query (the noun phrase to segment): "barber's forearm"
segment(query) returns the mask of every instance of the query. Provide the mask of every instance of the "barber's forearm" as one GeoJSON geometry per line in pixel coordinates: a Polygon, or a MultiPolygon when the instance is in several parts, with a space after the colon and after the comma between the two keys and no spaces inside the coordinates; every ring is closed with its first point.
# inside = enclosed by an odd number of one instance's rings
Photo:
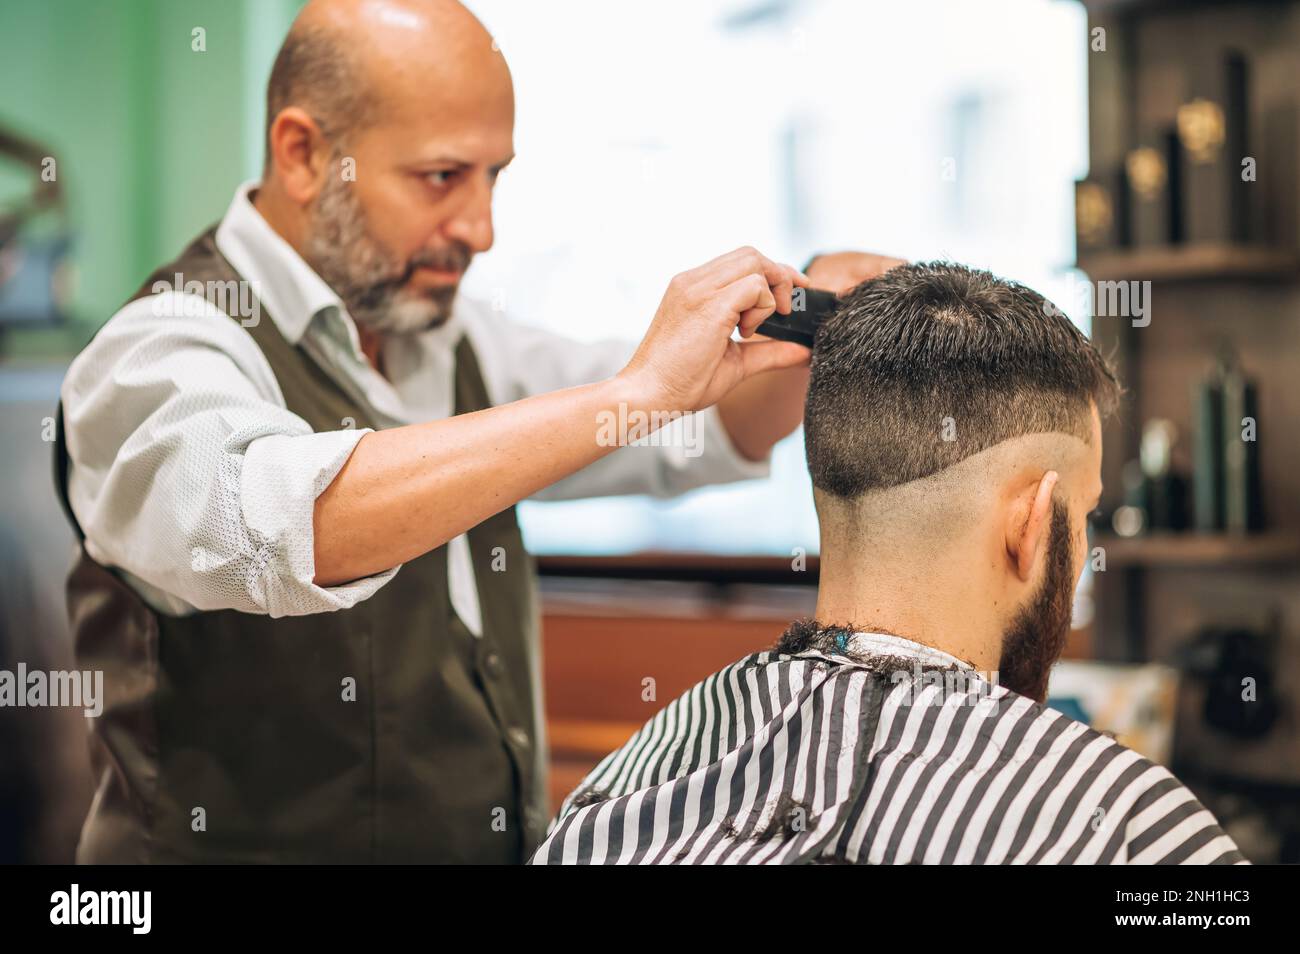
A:
{"type": "Polygon", "coordinates": [[[795,430],[802,421],[810,370],[806,365],[757,375],[741,383],[718,403],[719,415],[737,451],[748,460],[760,460],[766,457],[774,445],[795,430]]]}
{"type": "Polygon", "coordinates": [[[571,388],[448,419],[373,432],[360,439],[347,462],[314,504],[315,583],[328,587],[380,572],[434,549],[500,511],[609,454],[617,445],[609,440],[599,441],[601,411],[617,412],[620,402],[632,409],[647,409],[654,402],[622,375],[597,383],[571,388]]]}

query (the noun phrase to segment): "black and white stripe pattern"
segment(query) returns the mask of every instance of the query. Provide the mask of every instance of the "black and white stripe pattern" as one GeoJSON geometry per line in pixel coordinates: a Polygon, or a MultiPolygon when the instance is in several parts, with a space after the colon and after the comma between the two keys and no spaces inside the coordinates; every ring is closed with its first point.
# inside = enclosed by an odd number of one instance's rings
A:
{"type": "Polygon", "coordinates": [[[882,656],[869,644],[875,635],[858,634],[840,650],[749,655],[707,679],[664,708],[621,748],[604,759],[565,803],[531,863],[1081,863],[1242,863],[1241,854],[1210,813],[1168,771],[1085,725],[972,674],[956,681],[918,677],[917,657],[882,656]]]}

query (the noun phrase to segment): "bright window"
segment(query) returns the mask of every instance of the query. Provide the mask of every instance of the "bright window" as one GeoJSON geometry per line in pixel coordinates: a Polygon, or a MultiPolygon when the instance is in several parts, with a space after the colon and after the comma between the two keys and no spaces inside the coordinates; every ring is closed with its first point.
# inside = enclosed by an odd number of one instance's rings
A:
{"type": "MultiPolygon", "coordinates": [[[[470,0],[499,41],[516,77],[518,159],[499,184],[495,205],[498,245],[474,265],[466,284],[472,294],[501,296],[514,317],[580,338],[641,337],[671,275],[745,243],[798,266],[817,249],[864,248],[920,259],[946,258],[991,269],[1034,287],[1072,309],[1073,181],[1086,172],[1086,21],[1082,6],[1049,0],[941,1],[901,3],[668,0],[651,4],[470,0]]],[[[798,432],[776,449],[771,480],[705,489],[669,503],[629,497],[521,507],[529,548],[542,553],[623,553],[646,549],[785,554],[795,545],[816,551],[816,521],[798,432]]]]}

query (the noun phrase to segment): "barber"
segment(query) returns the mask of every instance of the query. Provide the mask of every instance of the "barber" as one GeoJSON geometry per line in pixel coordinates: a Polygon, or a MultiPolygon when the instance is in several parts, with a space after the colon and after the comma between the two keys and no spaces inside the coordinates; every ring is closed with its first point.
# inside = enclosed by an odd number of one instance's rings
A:
{"type": "Polygon", "coordinates": [[[492,246],[492,185],[512,157],[513,89],[507,66],[480,23],[457,3],[428,0],[314,0],[300,12],[274,64],[268,90],[267,158],[261,182],[242,185],[221,222],[149,278],[74,361],[62,389],[57,464],[61,492],[83,545],[69,579],[69,605],[80,666],[105,672],[105,710],[93,725],[97,791],[78,846],[79,862],[520,861],[541,838],[547,818],[534,571],[516,523],[514,504],[526,498],[681,492],[696,486],[765,475],[770,448],[801,421],[809,351],[793,343],[745,340],[774,309],[789,310],[795,286],[846,286],[878,273],[893,261],[855,253],[812,262],[806,275],[745,247],[673,278],[641,344],[580,344],[520,325],[456,293],[471,256],[492,246]],[[659,416],[697,411],[702,454],[671,446],[625,447],[598,437],[602,418],[635,419],[636,410],[659,416]]]}

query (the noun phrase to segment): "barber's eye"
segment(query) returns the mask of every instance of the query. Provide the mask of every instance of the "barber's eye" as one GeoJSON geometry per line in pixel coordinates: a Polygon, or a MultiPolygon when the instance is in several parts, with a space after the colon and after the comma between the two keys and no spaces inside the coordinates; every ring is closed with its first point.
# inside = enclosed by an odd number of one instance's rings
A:
{"type": "Polygon", "coordinates": [[[432,172],[425,173],[425,178],[431,185],[440,186],[446,185],[455,174],[455,170],[441,170],[432,172]]]}

